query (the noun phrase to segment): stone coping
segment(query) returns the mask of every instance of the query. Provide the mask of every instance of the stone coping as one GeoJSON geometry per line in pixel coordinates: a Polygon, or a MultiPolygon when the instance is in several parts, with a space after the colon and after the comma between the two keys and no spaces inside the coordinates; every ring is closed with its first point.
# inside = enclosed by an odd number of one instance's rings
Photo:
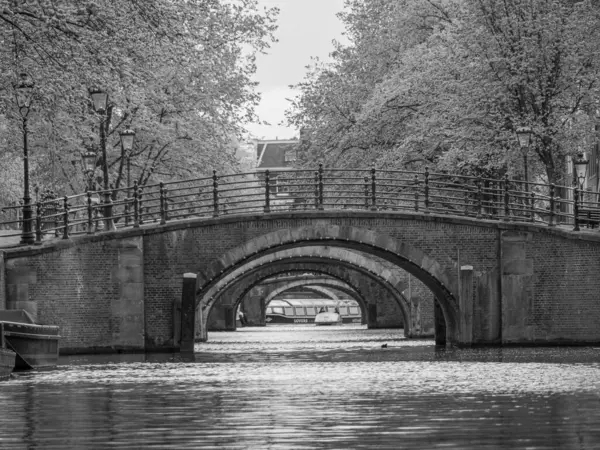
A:
{"type": "Polygon", "coordinates": [[[154,223],[142,225],[138,228],[130,228],[93,234],[76,234],[67,239],[58,238],[46,240],[37,245],[9,247],[3,247],[0,237],[0,248],[7,256],[14,257],[34,255],[68,248],[90,242],[103,242],[151,235],[180,230],[236,223],[279,220],[310,219],[318,220],[351,218],[356,219],[387,220],[418,220],[450,224],[492,228],[502,231],[506,230],[526,232],[544,233],[569,239],[596,242],[600,242],[600,231],[596,230],[583,228],[579,231],[572,231],[572,226],[560,225],[550,227],[545,224],[540,224],[482,219],[419,212],[399,211],[332,210],[311,210],[307,211],[290,211],[248,215],[243,214],[235,215],[222,215],[218,217],[174,220],[163,225],[154,223]]]}

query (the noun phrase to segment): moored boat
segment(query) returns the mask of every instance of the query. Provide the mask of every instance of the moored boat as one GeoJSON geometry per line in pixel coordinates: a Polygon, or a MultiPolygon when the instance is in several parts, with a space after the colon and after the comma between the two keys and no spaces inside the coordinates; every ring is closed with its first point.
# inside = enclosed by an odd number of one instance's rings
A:
{"type": "Polygon", "coordinates": [[[269,324],[310,324],[315,323],[315,318],[319,311],[324,307],[333,311],[336,306],[341,317],[342,323],[346,323],[361,324],[363,319],[359,304],[353,300],[310,299],[303,299],[295,299],[273,300],[267,305],[266,312],[266,322],[269,324]]]}
{"type": "Polygon", "coordinates": [[[0,348],[0,381],[8,379],[14,368],[16,356],[15,352],[11,350],[4,348],[0,348]]]}
{"type": "Polygon", "coordinates": [[[315,316],[314,325],[337,325],[342,323],[342,319],[339,313],[335,307],[335,311],[330,311],[325,308],[321,308],[323,309],[315,316]]]}
{"type": "Polygon", "coordinates": [[[56,365],[58,361],[59,351],[59,326],[45,325],[32,323],[31,317],[27,314],[17,314],[16,311],[0,311],[0,329],[5,347],[16,353],[14,363],[14,370],[26,370],[52,367],[56,365]]]}

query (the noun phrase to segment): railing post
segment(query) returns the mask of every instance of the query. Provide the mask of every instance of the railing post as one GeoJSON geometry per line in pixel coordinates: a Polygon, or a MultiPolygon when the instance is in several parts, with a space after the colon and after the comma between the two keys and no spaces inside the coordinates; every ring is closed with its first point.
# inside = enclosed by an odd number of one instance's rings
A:
{"type": "Polygon", "coordinates": [[[476,181],[477,191],[477,199],[476,210],[477,208],[476,217],[477,219],[481,219],[482,217],[483,198],[482,185],[482,178],[479,176],[476,181]]]}
{"type": "Polygon", "coordinates": [[[549,219],[548,226],[552,227],[556,225],[554,223],[555,195],[555,185],[552,183],[550,186],[550,204],[549,219]]]}
{"type": "Polygon", "coordinates": [[[415,187],[414,198],[414,208],[415,212],[419,212],[419,187],[420,183],[417,175],[415,173],[414,180],[415,187]]]}
{"type": "Polygon", "coordinates": [[[364,178],[364,203],[365,209],[369,210],[369,179],[366,175],[364,178]]]}
{"type": "Polygon", "coordinates": [[[506,174],[505,173],[503,185],[504,183],[504,216],[503,220],[505,221],[509,221],[509,216],[510,212],[509,207],[509,184],[508,175],[506,174]]]}
{"type": "Polygon", "coordinates": [[[105,218],[104,216],[105,224],[105,231],[113,231],[116,229],[112,215],[113,211],[112,192],[107,191],[104,193],[105,199],[105,205],[104,210],[105,218]]]}
{"type": "Polygon", "coordinates": [[[573,190],[574,200],[573,206],[574,226],[573,231],[580,231],[579,222],[578,215],[579,217],[579,189],[576,185],[573,190]]]}
{"type": "Polygon", "coordinates": [[[57,238],[60,236],[59,227],[59,221],[60,223],[59,216],[59,202],[56,198],[52,201],[54,216],[54,233],[57,238]]]}
{"type": "Polygon", "coordinates": [[[140,214],[139,216],[140,199],[137,180],[135,182],[134,180],[133,195],[133,208],[134,218],[133,227],[135,228],[139,228],[140,224],[140,214]]]}
{"type": "Polygon", "coordinates": [[[425,168],[424,179],[424,204],[425,208],[423,213],[428,214],[430,213],[429,206],[429,172],[427,167],[425,168]]]}
{"type": "Polygon", "coordinates": [[[270,213],[270,174],[269,170],[265,170],[265,199],[264,212],[266,213],[270,213]]]}
{"type": "Polygon", "coordinates": [[[36,236],[34,244],[38,244],[38,245],[42,243],[42,207],[40,202],[38,201],[36,204],[36,236]]]}
{"type": "Polygon", "coordinates": [[[530,201],[530,222],[535,222],[535,194],[536,193],[532,192],[530,194],[531,203],[530,201]]]}
{"type": "Polygon", "coordinates": [[[64,195],[63,202],[63,235],[62,239],[69,239],[69,234],[68,230],[69,224],[69,212],[68,197],[64,195]]]}
{"type": "Polygon", "coordinates": [[[319,164],[318,177],[318,207],[319,211],[324,209],[323,200],[323,165],[322,163],[319,164]]]}
{"type": "Polygon", "coordinates": [[[138,221],[139,225],[143,225],[144,221],[143,216],[143,187],[139,187],[138,190],[138,201],[139,217],[138,221]]]}
{"type": "Polygon", "coordinates": [[[376,209],[377,211],[376,190],[376,170],[374,166],[371,169],[371,210],[375,211],[376,209]]]}
{"type": "Polygon", "coordinates": [[[315,171],[314,174],[315,176],[314,180],[315,196],[314,194],[315,209],[319,209],[319,178],[318,171],[315,171]]]}
{"type": "Polygon", "coordinates": [[[92,199],[92,195],[90,191],[87,191],[86,195],[87,207],[87,234],[93,234],[93,214],[92,199]]]}
{"type": "Polygon", "coordinates": [[[124,207],[124,216],[125,214],[124,223],[125,227],[129,227],[130,215],[130,201],[129,192],[130,190],[129,185],[126,191],[126,195],[124,207]]]}
{"type": "Polygon", "coordinates": [[[166,224],[167,219],[166,216],[166,194],[164,184],[163,182],[160,182],[159,186],[160,212],[160,224],[162,225],[166,224]]]}
{"type": "Polygon", "coordinates": [[[218,187],[218,177],[216,171],[217,170],[213,170],[213,217],[218,217],[219,215],[219,208],[218,187]]]}

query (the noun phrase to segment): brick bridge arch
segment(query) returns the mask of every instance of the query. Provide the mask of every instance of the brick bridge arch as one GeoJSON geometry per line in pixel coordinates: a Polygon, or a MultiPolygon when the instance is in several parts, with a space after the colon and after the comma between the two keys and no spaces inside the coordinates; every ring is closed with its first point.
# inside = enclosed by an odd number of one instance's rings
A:
{"type": "MultiPolygon", "coordinates": [[[[446,324],[447,334],[450,342],[454,342],[455,338],[458,304],[456,297],[457,287],[457,265],[447,257],[444,265],[408,243],[397,240],[388,235],[371,230],[354,227],[331,225],[281,230],[263,235],[249,241],[240,246],[229,251],[211,263],[201,277],[196,303],[203,303],[202,309],[209,311],[219,291],[234,279],[242,275],[253,262],[277,252],[282,256],[274,259],[292,258],[300,247],[314,247],[319,249],[319,256],[325,256],[338,247],[353,250],[384,259],[409,272],[422,281],[434,294],[439,301],[446,324]]],[[[366,261],[365,257],[359,253],[354,252],[354,262],[360,259],[366,261]]],[[[393,276],[390,270],[378,268],[386,276],[393,276]]],[[[395,286],[400,293],[405,287],[395,286]]],[[[404,304],[405,317],[408,309],[404,304]]],[[[204,332],[200,339],[207,338],[204,332]]],[[[204,323],[208,315],[204,314],[204,323]]]]}
{"type": "MultiPolygon", "coordinates": [[[[299,287],[303,287],[309,290],[313,289],[313,287],[330,287],[341,291],[350,296],[354,299],[354,297],[359,295],[356,291],[347,284],[338,280],[330,278],[321,278],[313,280],[307,279],[302,279],[284,282],[277,283],[278,287],[271,291],[264,300],[266,306],[276,296],[289,290],[299,287]]],[[[331,299],[337,300],[339,298],[333,292],[326,290],[328,292],[322,292],[326,295],[331,299]]],[[[316,291],[322,293],[321,289],[316,291]]]]}
{"type": "MultiPolygon", "coordinates": [[[[324,285],[313,284],[303,288],[302,291],[306,291],[323,296],[325,298],[333,300],[339,300],[339,293],[334,292],[333,290],[324,285]]],[[[348,292],[352,292],[350,288],[348,288],[348,292]]],[[[346,292],[345,293],[346,295],[350,295],[346,292]]],[[[356,296],[356,293],[351,294],[356,296]]]]}
{"type": "MultiPolygon", "coordinates": [[[[266,296],[261,300],[264,306],[263,315],[269,303],[278,295],[287,290],[302,287],[309,289],[324,287],[331,287],[341,291],[358,302],[363,319],[363,324],[367,324],[367,307],[369,303],[366,293],[362,292],[360,285],[353,283],[359,275],[379,283],[385,283],[381,280],[377,280],[374,275],[368,274],[357,269],[352,271],[346,266],[333,267],[330,262],[317,263],[313,262],[307,263],[299,259],[296,261],[277,266],[272,266],[267,268],[269,276],[258,283],[245,289],[243,294],[236,299],[236,306],[246,301],[248,294],[258,287],[266,290],[266,296]],[[323,277],[309,280],[305,279],[290,281],[272,282],[273,287],[271,291],[262,284],[280,273],[297,272],[299,277],[309,272],[319,274],[323,277]],[[348,275],[344,276],[346,271],[348,275]]],[[[328,297],[334,300],[339,298],[330,292],[332,296],[328,297]]],[[[264,325],[264,316],[260,322],[264,325]]]]}
{"type": "Polygon", "coordinates": [[[404,335],[410,338],[412,332],[408,325],[404,326],[410,313],[406,306],[408,302],[397,289],[376,273],[346,262],[337,260],[334,261],[316,257],[298,257],[287,259],[277,259],[277,264],[267,263],[252,270],[247,271],[226,287],[212,303],[210,310],[204,308],[208,313],[203,315],[208,318],[212,319],[211,324],[215,326],[215,314],[220,315],[222,329],[234,329],[233,319],[233,313],[251,290],[257,285],[274,276],[285,273],[301,273],[310,272],[330,276],[347,284],[359,294],[358,300],[363,316],[367,321],[369,328],[404,328],[404,335]],[[378,292],[385,291],[390,297],[386,299],[369,298],[369,289],[358,281],[361,276],[368,281],[382,287],[378,292]]]}
{"type": "MultiPolygon", "coordinates": [[[[326,287],[333,288],[345,294],[357,302],[361,311],[362,319],[362,324],[367,324],[367,308],[368,302],[364,295],[347,282],[330,276],[313,279],[301,279],[290,281],[283,281],[279,283],[275,283],[276,288],[268,293],[264,300],[265,309],[271,301],[278,295],[287,291],[298,287],[302,287],[308,290],[313,290],[320,292],[317,288],[326,287]]],[[[328,290],[332,294],[328,297],[336,301],[339,297],[328,290]]],[[[378,284],[381,281],[377,280],[378,284]]],[[[351,276],[350,279],[355,278],[351,276]]]]}
{"type": "Polygon", "coordinates": [[[234,270],[220,279],[204,296],[205,302],[199,296],[196,303],[203,305],[203,309],[210,308],[217,297],[224,291],[237,282],[241,276],[250,271],[255,271],[265,265],[281,263],[299,258],[310,258],[325,262],[344,263],[354,266],[374,275],[390,284],[398,292],[404,291],[407,285],[404,279],[384,265],[361,254],[341,248],[333,247],[322,247],[310,245],[305,247],[289,248],[263,255],[234,270]]]}
{"type": "Polygon", "coordinates": [[[312,286],[307,286],[302,290],[304,291],[308,291],[314,294],[317,294],[329,299],[336,300],[338,299],[338,295],[330,289],[324,286],[314,285],[310,285],[312,286]]]}
{"type": "MultiPolygon", "coordinates": [[[[358,253],[335,247],[322,248],[317,246],[309,246],[277,251],[260,257],[235,270],[223,277],[205,297],[206,302],[202,302],[203,316],[210,317],[212,309],[218,303],[232,303],[236,308],[252,287],[266,279],[265,273],[271,276],[285,272],[276,268],[285,265],[293,271],[293,263],[297,264],[310,262],[327,263],[347,268],[352,268],[383,285],[400,310],[393,311],[393,305],[378,310],[401,316],[397,319],[383,320],[373,320],[368,323],[372,327],[383,327],[382,323],[401,324],[410,317],[410,306],[403,294],[407,284],[404,279],[380,263],[358,253]],[[243,292],[235,292],[238,285],[242,286],[243,292]]],[[[349,278],[336,273],[335,277],[351,285],[355,284],[349,278]]],[[[207,336],[201,331],[201,339],[207,336]]],[[[363,313],[368,309],[365,303],[363,313]]],[[[408,331],[412,336],[412,330],[408,331]]]]}
{"type": "Polygon", "coordinates": [[[338,299],[338,295],[330,289],[324,286],[312,285],[311,286],[307,286],[304,290],[304,291],[308,291],[312,293],[317,294],[329,299],[336,300],[338,299]]]}

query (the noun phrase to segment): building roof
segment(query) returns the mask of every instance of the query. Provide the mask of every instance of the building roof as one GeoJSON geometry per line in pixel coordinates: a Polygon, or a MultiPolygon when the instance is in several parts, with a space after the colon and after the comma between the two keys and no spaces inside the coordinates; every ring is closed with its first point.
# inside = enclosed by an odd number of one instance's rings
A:
{"type": "Polygon", "coordinates": [[[296,147],[300,142],[297,140],[258,140],[256,145],[257,167],[259,169],[265,169],[287,168],[291,167],[293,161],[286,161],[286,152],[295,151],[296,147]]]}

